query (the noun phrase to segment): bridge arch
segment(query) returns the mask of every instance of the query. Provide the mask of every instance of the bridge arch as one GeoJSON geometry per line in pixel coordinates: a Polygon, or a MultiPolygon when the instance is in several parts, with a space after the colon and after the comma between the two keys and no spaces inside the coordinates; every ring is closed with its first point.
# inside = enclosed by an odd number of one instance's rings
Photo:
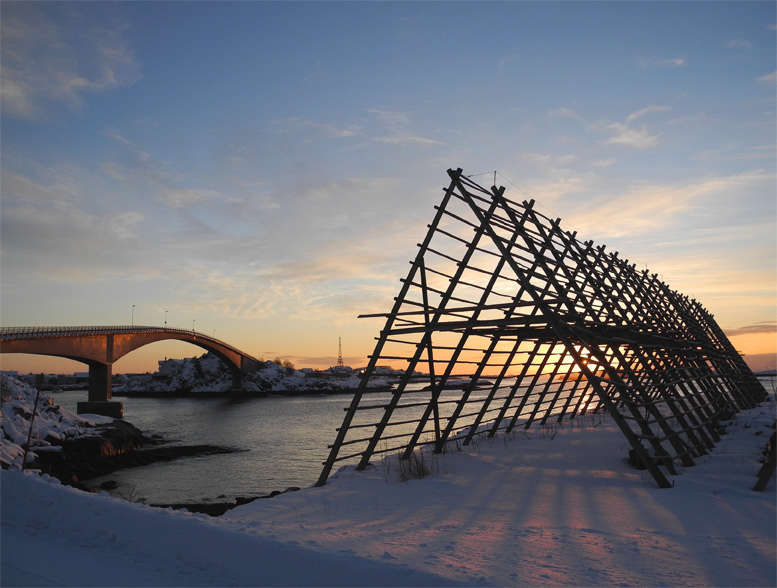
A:
{"type": "Polygon", "coordinates": [[[178,340],[190,343],[215,354],[229,367],[232,378],[232,388],[236,390],[242,389],[242,376],[257,370],[262,362],[222,341],[195,331],[154,327],[18,327],[0,329],[0,353],[23,353],[61,357],[85,363],[89,366],[89,402],[107,401],[111,399],[111,384],[113,363],[133,351],[151,343],[167,340],[178,340]]]}

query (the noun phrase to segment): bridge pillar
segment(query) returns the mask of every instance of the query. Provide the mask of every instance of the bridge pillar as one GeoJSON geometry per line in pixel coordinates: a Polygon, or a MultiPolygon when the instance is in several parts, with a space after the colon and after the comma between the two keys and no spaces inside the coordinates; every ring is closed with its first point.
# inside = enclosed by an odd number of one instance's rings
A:
{"type": "Polygon", "coordinates": [[[242,377],[243,375],[240,369],[231,369],[232,375],[232,391],[242,391],[242,377]]]}
{"type": "Polygon", "coordinates": [[[89,364],[89,384],[88,399],[90,402],[107,401],[111,400],[112,380],[112,365],[94,362],[89,364]]]}
{"type": "Polygon", "coordinates": [[[77,402],[77,410],[78,414],[85,414],[85,413],[102,415],[120,419],[123,418],[123,403],[119,402],[111,401],[112,373],[112,365],[92,361],[89,365],[89,381],[88,402],[77,402]]]}

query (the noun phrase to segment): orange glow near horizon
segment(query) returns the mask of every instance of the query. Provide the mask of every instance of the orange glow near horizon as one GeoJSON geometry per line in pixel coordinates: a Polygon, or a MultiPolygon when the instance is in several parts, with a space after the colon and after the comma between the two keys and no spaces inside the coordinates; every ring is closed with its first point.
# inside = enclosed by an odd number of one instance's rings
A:
{"type": "MultiPolygon", "coordinates": [[[[156,371],[158,363],[166,358],[180,359],[202,355],[205,351],[198,347],[181,341],[164,341],[148,345],[132,352],[114,364],[114,373],[143,373],[156,371]]],[[[735,349],[744,355],[744,359],[751,369],[758,371],[777,369],[777,333],[757,333],[732,336],[730,340],[735,349]]],[[[69,373],[89,371],[85,363],[63,358],[29,354],[0,354],[0,369],[28,373],[69,373]]],[[[289,359],[298,367],[328,367],[335,364],[336,359],[331,348],[327,348],[318,356],[311,352],[305,357],[290,355],[274,351],[264,359],[272,359],[277,355],[284,359],[289,359]]],[[[564,351],[563,345],[557,344],[553,350],[555,362],[562,362],[556,375],[563,375],[568,371],[574,374],[581,373],[580,367],[564,351]]],[[[346,357],[346,364],[360,368],[367,364],[367,355],[373,349],[350,349],[354,353],[364,352],[364,356],[346,357]]],[[[528,356],[524,353],[520,353],[514,358],[509,375],[515,375],[520,372],[528,356]]],[[[472,364],[462,364],[453,375],[472,374],[476,366],[472,364]]],[[[462,354],[461,359],[476,361],[482,358],[482,354],[470,352],[462,354]]],[[[378,362],[396,368],[407,368],[406,362],[378,362]]],[[[508,354],[500,353],[491,357],[491,362],[506,359],[508,354]]],[[[496,349],[506,351],[512,348],[513,342],[505,342],[496,349]]],[[[543,373],[548,374],[554,369],[554,363],[548,363],[543,369],[543,373]]],[[[521,351],[529,351],[534,345],[528,341],[521,351]]],[[[537,357],[547,352],[548,346],[543,345],[537,357]]],[[[528,375],[535,375],[537,366],[530,367],[528,375]]],[[[443,363],[437,363],[438,376],[443,370],[443,363]]],[[[490,376],[497,370],[488,367],[486,371],[490,376]]],[[[426,366],[419,365],[417,369],[427,372],[426,366]]],[[[442,355],[435,355],[437,361],[444,359],[442,355]]],[[[582,349],[581,353],[585,358],[586,352],[582,349]]]]}
{"type": "Polygon", "coordinates": [[[757,334],[749,334],[733,336],[728,338],[737,350],[746,355],[777,354],[777,333],[759,333],[757,334]]]}
{"type": "Polygon", "coordinates": [[[729,337],[730,341],[737,351],[743,354],[745,361],[753,371],[777,370],[777,333],[758,333],[756,334],[746,334],[729,337]]]}

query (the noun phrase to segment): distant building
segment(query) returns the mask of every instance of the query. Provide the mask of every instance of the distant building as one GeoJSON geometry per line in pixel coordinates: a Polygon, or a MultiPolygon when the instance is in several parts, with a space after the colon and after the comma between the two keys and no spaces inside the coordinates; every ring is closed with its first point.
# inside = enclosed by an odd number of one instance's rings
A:
{"type": "Polygon", "coordinates": [[[380,376],[402,376],[405,372],[404,370],[391,368],[390,366],[376,366],[374,370],[374,374],[380,376]]]}
{"type": "Polygon", "coordinates": [[[184,360],[166,358],[164,361],[158,361],[159,367],[157,373],[158,375],[169,376],[176,376],[182,373],[184,364],[184,360]]]}
{"type": "Polygon", "coordinates": [[[334,377],[347,377],[353,374],[354,370],[350,366],[339,365],[328,368],[326,371],[329,374],[334,377]]]}
{"type": "Polygon", "coordinates": [[[89,377],[89,372],[75,372],[70,376],[65,376],[63,381],[57,382],[61,385],[88,385],[89,377]]]}

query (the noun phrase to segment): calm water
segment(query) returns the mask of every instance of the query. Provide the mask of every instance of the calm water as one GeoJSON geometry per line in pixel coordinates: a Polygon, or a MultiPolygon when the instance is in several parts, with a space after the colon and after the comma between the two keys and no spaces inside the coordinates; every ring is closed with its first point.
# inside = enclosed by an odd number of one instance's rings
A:
{"type": "MultiPolygon", "coordinates": [[[[308,487],[317,480],[329,452],[328,445],[333,442],[353,395],[346,394],[295,397],[243,398],[238,397],[168,398],[113,397],[124,403],[124,418],[148,435],[158,434],[178,445],[216,445],[240,449],[235,453],[182,459],[124,470],[88,482],[95,485],[107,480],[114,480],[120,485],[113,493],[126,497],[142,498],[151,503],[223,501],[237,497],[265,496],[276,490],[282,491],[291,486],[308,487]]],[[[75,412],[77,402],[87,400],[87,391],[70,391],[52,394],[54,401],[75,412]]],[[[384,404],[392,397],[391,392],[369,393],[369,404],[384,404]]],[[[402,415],[409,419],[417,418],[425,407],[420,404],[402,415]]],[[[392,431],[396,433],[412,431],[416,425],[410,424],[392,431]]],[[[487,391],[474,392],[471,398],[485,398],[487,391]]],[[[424,384],[410,384],[406,390],[419,389],[424,384]]],[[[362,415],[374,422],[374,414],[362,415]]],[[[515,380],[505,380],[508,387],[515,380]]]]}
{"type": "MultiPolygon", "coordinates": [[[[225,455],[188,458],[120,471],[89,482],[96,483],[114,479],[120,486],[114,493],[126,495],[131,492],[151,503],[221,501],[239,496],[260,496],[292,486],[307,487],[316,481],[329,451],[327,445],[332,443],[351,399],[351,394],[317,396],[254,398],[161,398],[113,397],[124,404],[124,419],[141,429],[146,434],[158,434],[181,445],[207,444],[232,447],[243,451],[225,455]]],[[[77,402],[87,400],[87,391],[69,391],[52,394],[55,402],[75,412],[77,402]]]]}

